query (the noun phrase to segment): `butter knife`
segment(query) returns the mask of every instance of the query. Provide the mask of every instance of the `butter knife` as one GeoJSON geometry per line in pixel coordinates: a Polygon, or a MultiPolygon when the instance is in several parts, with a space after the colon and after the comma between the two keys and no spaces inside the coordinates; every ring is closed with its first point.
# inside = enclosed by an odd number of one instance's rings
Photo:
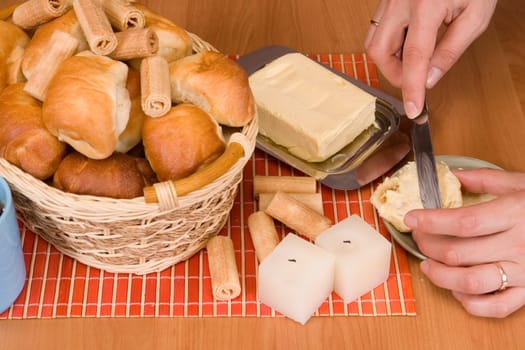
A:
{"type": "Polygon", "coordinates": [[[440,190],[439,189],[436,165],[432,143],[429,121],[428,106],[426,100],[421,114],[415,118],[413,126],[411,130],[411,137],[414,156],[417,170],[419,191],[422,203],[424,208],[441,208],[440,190]]]}

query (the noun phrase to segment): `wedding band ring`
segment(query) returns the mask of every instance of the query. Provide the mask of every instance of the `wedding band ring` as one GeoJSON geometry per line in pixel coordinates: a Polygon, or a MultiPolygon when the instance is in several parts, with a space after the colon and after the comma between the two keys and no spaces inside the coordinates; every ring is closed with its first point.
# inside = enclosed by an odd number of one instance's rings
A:
{"type": "Polygon", "coordinates": [[[378,25],[379,27],[380,22],[373,19],[370,20],[370,24],[371,24],[377,27],[378,25]]]}
{"type": "Polygon", "coordinates": [[[508,276],[503,268],[499,262],[495,262],[494,264],[498,269],[498,273],[499,271],[501,281],[500,286],[497,291],[500,292],[506,289],[508,285],[508,276]]]}

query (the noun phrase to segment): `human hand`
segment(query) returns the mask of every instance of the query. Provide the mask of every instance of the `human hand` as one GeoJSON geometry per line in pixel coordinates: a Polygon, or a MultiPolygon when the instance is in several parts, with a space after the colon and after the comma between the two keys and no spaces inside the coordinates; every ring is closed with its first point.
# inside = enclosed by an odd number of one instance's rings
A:
{"type": "Polygon", "coordinates": [[[413,231],[413,237],[422,253],[429,257],[419,265],[423,273],[437,286],[451,290],[454,296],[468,312],[474,315],[488,317],[505,317],[525,305],[525,173],[514,173],[491,169],[455,171],[464,189],[474,193],[490,193],[497,197],[491,201],[462,208],[413,210],[406,215],[404,221],[413,231]],[[508,279],[507,290],[497,264],[501,266],[508,279]]]}
{"type": "Polygon", "coordinates": [[[365,48],[386,78],[397,87],[401,87],[405,112],[409,118],[414,118],[420,113],[423,107],[426,88],[432,88],[453,65],[468,47],[487,27],[494,12],[497,0],[422,0],[380,0],[365,40],[365,48]],[[438,40],[438,31],[443,22],[447,27],[443,36],[438,40]]]}

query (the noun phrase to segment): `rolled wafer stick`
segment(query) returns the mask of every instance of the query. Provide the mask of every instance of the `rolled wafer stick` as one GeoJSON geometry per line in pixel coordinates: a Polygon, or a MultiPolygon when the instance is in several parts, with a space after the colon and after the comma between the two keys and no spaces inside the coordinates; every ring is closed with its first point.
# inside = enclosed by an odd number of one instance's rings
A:
{"type": "Polygon", "coordinates": [[[254,195],[257,199],[259,193],[273,193],[280,191],[290,193],[315,193],[317,186],[316,179],[312,177],[300,176],[255,176],[254,178],[253,187],[254,195]]]}
{"type": "Polygon", "coordinates": [[[253,244],[254,244],[256,254],[259,262],[262,262],[274,249],[279,243],[279,239],[273,219],[269,215],[262,211],[258,211],[251,214],[248,218],[248,225],[253,244]]]}
{"type": "Polygon", "coordinates": [[[69,9],[70,5],[68,0],[30,0],[21,4],[14,9],[12,16],[13,23],[24,29],[30,29],[47,22],[64,14],[69,9]]]}
{"type": "Polygon", "coordinates": [[[115,33],[118,43],[116,48],[109,56],[116,60],[129,60],[135,58],[141,58],[154,55],[158,50],[158,37],[156,33],[153,29],[147,28],[149,29],[144,29],[128,30],[115,33]]]}
{"type": "Polygon", "coordinates": [[[159,117],[167,113],[170,109],[172,104],[171,95],[171,87],[169,70],[169,66],[166,60],[160,56],[152,56],[143,59],[141,63],[141,90],[142,108],[145,114],[151,117],[159,117]]]}
{"type": "Polygon", "coordinates": [[[144,14],[142,11],[131,5],[129,1],[115,0],[106,0],[102,2],[104,10],[111,24],[120,31],[124,31],[130,29],[139,29],[144,28],[146,22],[144,14]]]}
{"type": "MultiPolygon", "coordinates": [[[[322,199],[322,195],[319,191],[318,193],[286,193],[289,195],[313,209],[319,214],[324,215],[324,211],[322,199]]],[[[259,210],[265,210],[272,199],[275,193],[259,193],[259,210]]]]}
{"type": "Polygon", "coordinates": [[[67,33],[57,30],[55,30],[45,48],[44,53],[35,67],[33,72],[24,87],[24,91],[40,101],[43,101],[46,95],[49,83],[55,74],[60,64],[68,58],[74,55],[79,45],[79,41],[73,36],[67,33]]]}
{"type": "Polygon", "coordinates": [[[109,55],[117,46],[117,38],[104,11],[101,3],[96,0],[73,0],[73,8],[78,19],[81,28],[92,52],[99,55],[109,55]]]}
{"type": "Polygon", "coordinates": [[[207,246],[209,267],[212,285],[212,290],[214,297],[218,300],[230,300],[240,295],[241,289],[235,257],[234,249],[232,240],[225,236],[215,236],[208,241],[207,246]]]}
{"type": "MultiPolygon", "coordinates": [[[[162,184],[171,184],[170,188],[174,191],[176,196],[182,196],[201,188],[210,183],[224,174],[240,159],[246,155],[242,144],[235,142],[230,142],[222,155],[211,163],[189,176],[188,177],[173,181],[168,181],[162,184]]],[[[146,203],[155,203],[162,200],[156,191],[155,186],[149,186],[144,188],[144,199],[146,203]]]]}
{"type": "Polygon", "coordinates": [[[330,219],[318,213],[296,199],[283,192],[276,192],[274,196],[265,211],[269,215],[301,234],[313,240],[321,233],[330,227],[332,224],[330,219]]]}

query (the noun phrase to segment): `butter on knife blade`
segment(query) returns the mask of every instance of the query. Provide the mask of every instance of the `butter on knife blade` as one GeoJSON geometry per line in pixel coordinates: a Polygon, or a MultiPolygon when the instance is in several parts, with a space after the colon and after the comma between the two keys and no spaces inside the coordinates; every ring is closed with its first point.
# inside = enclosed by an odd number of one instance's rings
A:
{"type": "Polygon", "coordinates": [[[426,101],[424,107],[420,115],[414,119],[414,123],[411,132],[412,145],[417,169],[419,190],[422,203],[424,208],[441,208],[441,200],[433,148],[432,143],[428,114],[428,107],[426,101]]]}

